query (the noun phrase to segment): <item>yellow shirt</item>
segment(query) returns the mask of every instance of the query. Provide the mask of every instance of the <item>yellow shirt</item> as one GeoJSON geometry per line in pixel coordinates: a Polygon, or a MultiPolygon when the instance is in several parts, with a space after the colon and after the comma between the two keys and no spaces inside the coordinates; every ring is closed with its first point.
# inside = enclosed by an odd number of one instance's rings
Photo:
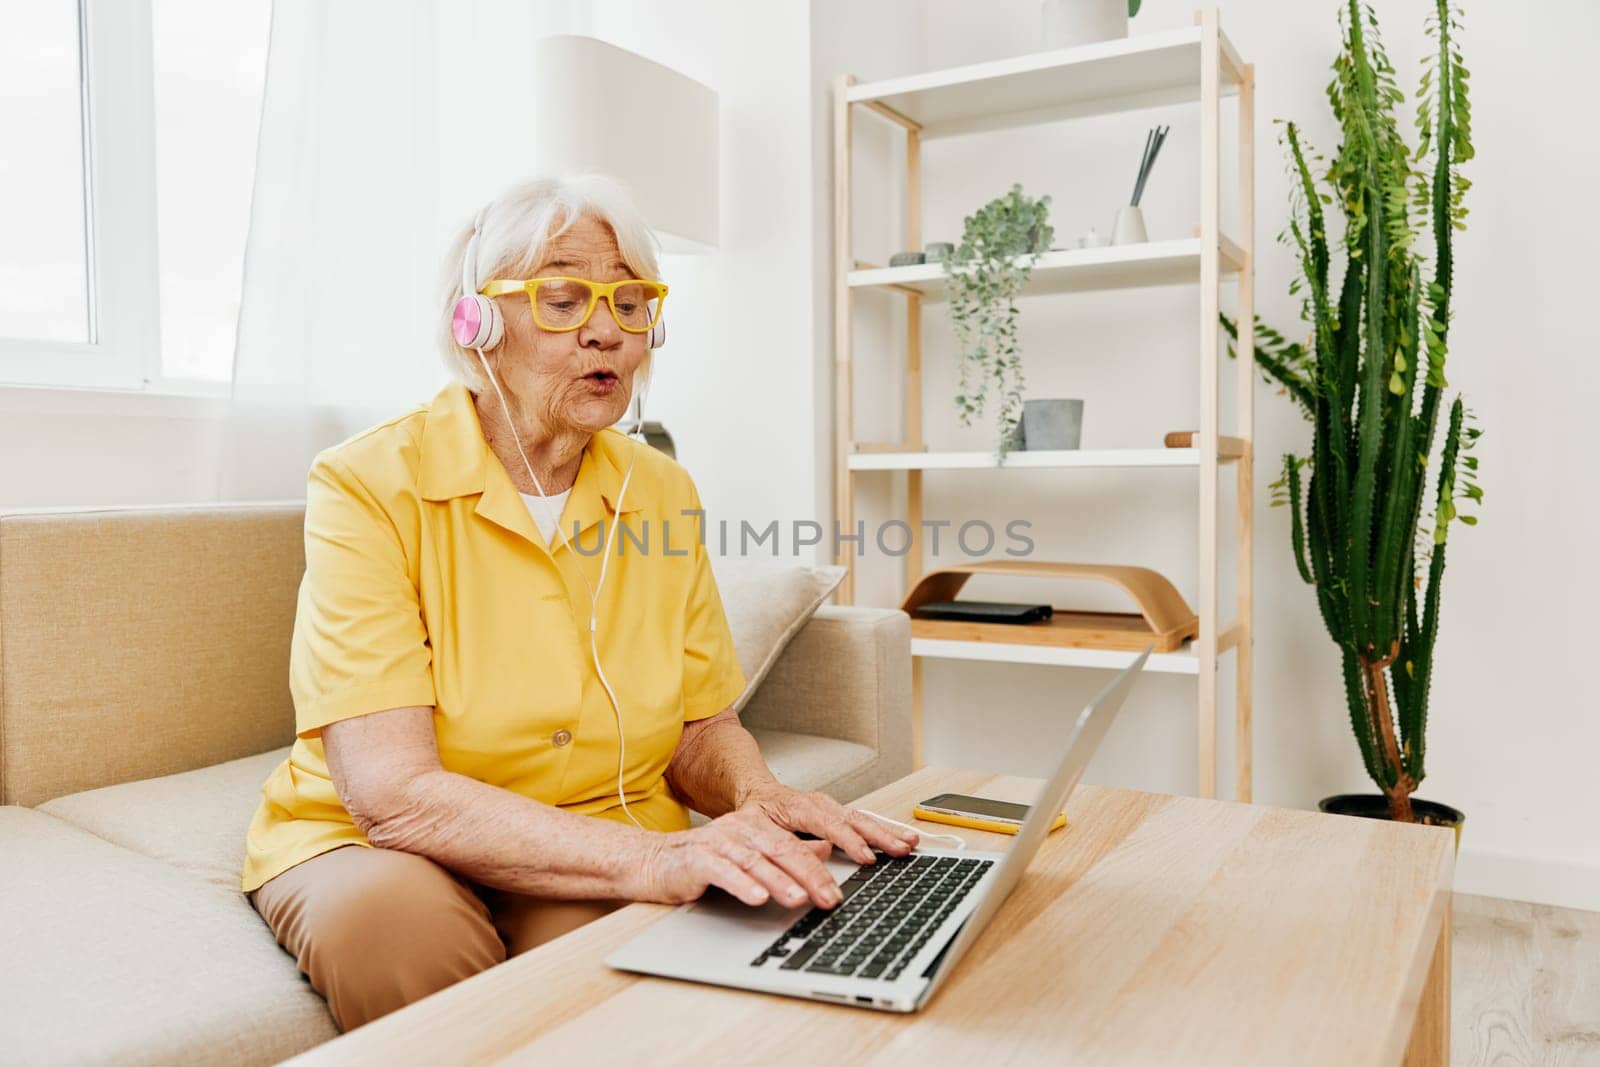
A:
{"type": "Polygon", "coordinates": [[[444,768],[574,812],[626,821],[616,795],[618,738],[615,714],[592,664],[588,635],[589,595],[579,571],[598,587],[603,533],[610,531],[630,450],[637,454],[598,605],[597,646],[626,728],[624,783],[629,809],[648,829],[686,829],[688,814],[662,777],[686,722],[714,715],[735,701],[746,686],[703,540],[700,498],[688,473],[664,454],[610,429],[592,435],[561,517],[561,528],[574,545],[548,550],[503,466],[488,448],[467,388],[452,383],[426,405],[320,453],[309,474],[305,524],[306,560],[291,647],[290,678],[299,739],[268,779],[248,833],[242,888],[247,893],[293,865],[344,844],[369,845],[343,806],[330,779],[319,731],[328,723],[398,706],[431,706],[444,768]]]}

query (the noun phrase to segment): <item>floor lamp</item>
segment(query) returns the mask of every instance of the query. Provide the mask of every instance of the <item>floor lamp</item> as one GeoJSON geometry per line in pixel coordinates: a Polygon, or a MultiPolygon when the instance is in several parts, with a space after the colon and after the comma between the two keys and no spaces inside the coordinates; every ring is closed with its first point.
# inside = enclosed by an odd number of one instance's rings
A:
{"type": "MultiPolygon", "coordinates": [[[[530,133],[537,168],[548,173],[597,172],[612,175],[629,187],[646,221],[661,239],[663,252],[675,254],[708,254],[716,249],[718,236],[718,99],[714,90],[663,65],[589,36],[557,35],[537,39],[532,59],[535,99],[546,103],[578,101],[582,106],[542,106],[530,133]]],[[[640,397],[634,396],[627,428],[639,427],[648,443],[675,456],[673,440],[659,421],[640,422],[640,397]]]]}

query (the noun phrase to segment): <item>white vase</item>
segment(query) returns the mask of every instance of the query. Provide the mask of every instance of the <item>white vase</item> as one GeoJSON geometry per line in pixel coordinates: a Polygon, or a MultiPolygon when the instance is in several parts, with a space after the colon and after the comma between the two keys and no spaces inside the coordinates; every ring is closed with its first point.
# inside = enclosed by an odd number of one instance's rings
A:
{"type": "Polygon", "coordinates": [[[1041,11],[1043,45],[1045,49],[1063,48],[1126,37],[1128,32],[1128,0],[1042,0],[1041,11]]]}
{"type": "Polygon", "coordinates": [[[1134,205],[1125,205],[1117,210],[1113,223],[1111,243],[1117,245],[1146,242],[1148,238],[1141,209],[1134,205]]]}

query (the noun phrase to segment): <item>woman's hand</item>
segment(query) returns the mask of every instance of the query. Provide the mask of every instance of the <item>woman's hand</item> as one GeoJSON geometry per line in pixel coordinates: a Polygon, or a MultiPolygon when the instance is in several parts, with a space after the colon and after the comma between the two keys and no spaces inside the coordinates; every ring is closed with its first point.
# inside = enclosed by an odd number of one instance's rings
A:
{"type": "Polygon", "coordinates": [[[809,902],[828,909],[842,901],[842,893],[823,862],[832,850],[828,840],[804,841],[775,823],[759,805],[750,804],[693,830],[650,835],[649,851],[641,870],[640,899],[669,903],[682,903],[699,898],[710,885],[721,887],[748,905],[759,906],[773,899],[785,907],[796,908],[809,902]]]}
{"type": "Polygon", "coordinates": [[[745,800],[740,810],[755,808],[765,813],[769,820],[784,830],[809,833],[832,845],[836,845],[858,863],[875,863],[874,848],[896,856],[903,856],[915,848],[920,839],[917,833],[884,823],[858,810],[845,807],[824,793],[795,791],[776,783],[752,792],[745,800]]]}

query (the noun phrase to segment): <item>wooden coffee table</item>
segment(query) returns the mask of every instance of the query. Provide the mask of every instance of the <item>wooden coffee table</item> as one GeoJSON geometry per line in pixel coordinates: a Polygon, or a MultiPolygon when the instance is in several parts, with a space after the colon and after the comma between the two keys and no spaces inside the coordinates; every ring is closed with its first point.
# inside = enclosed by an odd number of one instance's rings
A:
{"type": "MultiPolygon", "coordinates": [[[[1020,885],[948,982],[921,1014],[896,1015],[615,972],[602,957],[669,910],[664,905],[634,905],[304,1054],[294,1064],[492,1063],[884,1063],[904,1067],[950,1063],[1197,1064],[1448,1064],[1451,884],[1454,850],[1452,831],[1314,813],[1085,786],[1073,793],[1067,828],[1051,835],[1020,885]]],[[[927,767],[862,799],[861,805],[908,822],[914,801],[946,790],[1030,802],[1038,781],[927,767]]],[[[1003,851],[1009,837],[956,829],[976,847],[1003,851]]]]}

